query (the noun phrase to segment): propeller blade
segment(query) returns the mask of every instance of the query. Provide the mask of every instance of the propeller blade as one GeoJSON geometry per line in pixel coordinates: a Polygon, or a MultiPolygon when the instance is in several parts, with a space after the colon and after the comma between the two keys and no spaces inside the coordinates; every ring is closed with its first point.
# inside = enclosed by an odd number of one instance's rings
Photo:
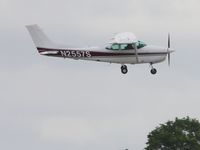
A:
{"type": "Polygon", "coordinates": [[[170,53],[168,53],[168,66],[170,66],[170,62],[171,56],[170,58],[170,53]]]}
{"type": "Polygon", "coordinates": [[[170,34],[168,34],[168,48],[172,47],[171,46],[171,43],[170,34]]]}
{"type": "Polygon", "coordinates": [[[170,33],[168,35],[168,46],[167,50],[168,56],[168,66],[170,66],[170,51],[169,50],[171,46],[171,42],[170,33]]]}

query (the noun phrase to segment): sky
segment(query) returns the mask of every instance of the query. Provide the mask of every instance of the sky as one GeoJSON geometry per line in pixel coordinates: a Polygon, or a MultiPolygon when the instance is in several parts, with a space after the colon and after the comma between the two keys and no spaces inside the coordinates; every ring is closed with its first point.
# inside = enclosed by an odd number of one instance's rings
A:
{"type": "Polygon", "coordinates": [[[117,0],[54,0],[50,1],[44,0],[0,0],[0,70],[0,149],[7,150],[47,150],[87,150],[122,150],[126,148],[133,150],[142,150],[146,145],[148,133],[161,124],[174,119],[188,116],[200,120],[199,98],[200,78],[199,62],[200,16],[200,0],[127,0],[123,1],[117,0]],[[150,74],[149,64],[137,65],[128,65],[129,73],[123,76],[120,71],[120,65],[103,63],[71,60],[39,56],[25,27],[29,24],[38,24],[53,41],[65,44],[81,46],[96,46],[106,44],[116,33],[129,31],[135,33],[139,39],[151,45],[167,46],[167,34],[171,33],[171,46],[177,51],[171,55],[171,65],[169,68],[166,61],[153,66],[159,71],[155,76],[150,74]]]}

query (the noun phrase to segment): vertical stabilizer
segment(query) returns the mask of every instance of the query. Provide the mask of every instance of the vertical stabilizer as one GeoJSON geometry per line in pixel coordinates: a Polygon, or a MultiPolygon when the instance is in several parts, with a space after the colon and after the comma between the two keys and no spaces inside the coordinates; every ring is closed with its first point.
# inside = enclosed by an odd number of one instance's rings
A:
{"type": "Polygon", "coordinates": [[[28,30],[34,43],[37,48],[51,48],[55,47],[55,44],[49,39],[38,25],[27,25],[26,27],[28,30]]]}

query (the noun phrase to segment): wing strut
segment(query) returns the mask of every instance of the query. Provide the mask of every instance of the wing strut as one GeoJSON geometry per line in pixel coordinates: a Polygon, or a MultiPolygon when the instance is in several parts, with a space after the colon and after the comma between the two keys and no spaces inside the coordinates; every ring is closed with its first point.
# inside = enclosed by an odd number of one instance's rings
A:
{"type": "Polygon", "coordinates": [[[136,61],[138,64],[139,60],[138,55],[137,43],[134,43],[134,48],[136,57],[136,61]]]}

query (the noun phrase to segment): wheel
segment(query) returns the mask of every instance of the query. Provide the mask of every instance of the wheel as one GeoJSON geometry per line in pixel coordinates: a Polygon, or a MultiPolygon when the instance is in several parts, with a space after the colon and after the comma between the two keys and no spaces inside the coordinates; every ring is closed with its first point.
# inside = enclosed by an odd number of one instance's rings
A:
{"type": "Polygon", "coordinates": [[[124,75],[125,74],[129,71],[128,70],[126,65],[122,65],[121,67],[121,71],[124,75]]]}
{"type": "Polygon", "coordinates": [[[151,74],[153,74],[153,75],[157,73],[157,70],[154,68],[151,69],[151,74]]]}

